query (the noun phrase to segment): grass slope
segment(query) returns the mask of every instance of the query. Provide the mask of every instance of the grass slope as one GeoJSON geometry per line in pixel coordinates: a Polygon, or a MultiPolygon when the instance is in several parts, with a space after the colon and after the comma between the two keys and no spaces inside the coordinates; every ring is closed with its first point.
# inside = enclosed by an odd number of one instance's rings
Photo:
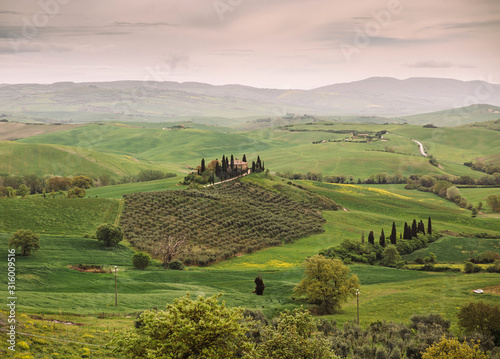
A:
{"type": "Polygon", "coordinates": [[[20,229],[29,229],[38,233],[68,234],[81,235],[88,233],[95,233],[96,228],[103,223],[114,223],[118,213],[118,201],[109,199],[91,198],[78,199],[56,198],[17,198],[13,199],[0,199],[0,232],[14,232],[20,229]]]}
{"type": "Polygon", "coordinates": [[[194,128],[179,130],[164,130],[160,128],[136,128],[118,125],[88,125],[69,131],[26,138],[19,141],[25,143],[48,143],[56,145],[71,146],[131,157],[144,163],[151,162],[157,165],[185,168],[196,165],[201,158],[210,159],[221,158],[223,154],[234,154],[238,157],[246,154],[248,158],[255,158],[258,154],[265,160],[266,166],[274,171],[311,172],[321,172],[325,174],[349,175],[363,179],[373,174],[384,172],[390,174],[400,173],[404,175],[434,173],[439,174],[466,175],[478,177],[483,174],[462,165],[464,161],[473,160],[480,155],[493,155],[500,140],[495,132],[482,129],[424,129],[418,126],[400,125],[360,125],[336,123],[332,125],[318,123],[313,125],[299,125],[298,128],[307,127],[308,132],[293,132],[277,129],[266,129],[243,132],[222,132],[205,128],[194,128]],[[392,132],[384,136],[384,140],[367,143],[336,142],[312,144],[316,141],[336,139],[347,136],[324,131],[326,130],[343,130],[374,131],[387,130],[392,132]],[[410,138],[415,138],[423,142],[428,152],[438,158],[445,170],[440,169],[429,164],[428,160],[420,155],[418,147],[410,138]],[[405,154],[384,152],[388,149],[405,154]]]}
{"type": "Polygon", "coordinates": [[[91,146],[85,147],[73,147],[61,145],[43,144],[29,144],[7,141],[0,141],[0,155],[3,159],[0,163],[0,173],[20,175],[27,174],[36,174],[41,176],[50,175],[56,175],[63,176],[79,174],[83,174],[95,177],[102,175],[108,175],[113,178],[137,173],[144,169],[151,169],[164,168],[145,161],[140,161],[129,156],[115,154],[105,153],[93,150],[91,146]]]}

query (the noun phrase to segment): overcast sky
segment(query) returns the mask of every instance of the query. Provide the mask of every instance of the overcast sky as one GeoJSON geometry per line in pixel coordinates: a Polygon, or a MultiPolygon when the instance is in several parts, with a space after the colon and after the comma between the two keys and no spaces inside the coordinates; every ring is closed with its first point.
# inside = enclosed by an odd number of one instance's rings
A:
{"type": "Polygon", "coordinates": [[[0,0],[0,83],[39,83],[125,80],[194,81],[215,84],[241,84],[259,87],[308,89],[339,82],[349,82],[375,76],[388,76],[402,79],[412,77],[444,77],[465,80],[485,80],[500,84],[500,0],[383,0],[134,0],[0,0]]]}

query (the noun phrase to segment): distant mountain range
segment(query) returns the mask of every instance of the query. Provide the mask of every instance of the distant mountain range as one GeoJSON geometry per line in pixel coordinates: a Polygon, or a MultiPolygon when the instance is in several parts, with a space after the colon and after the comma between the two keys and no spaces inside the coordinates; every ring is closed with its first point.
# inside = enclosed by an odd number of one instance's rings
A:
{"type": "Polygon", "coordinates": [[[319,115],[400,116],[405,116],[462,107],[476,103],[483,103],[500,106],[500,85],[477,81],[464,81],[434,78],[413,78],[402,80],[385,77],[375,77],[359,81],[335,84],[310,90],[278,89],[265,89],[239,85],[227,85],[217,86],[203,83],[151,82],[129,81],[79,83],[63,82],[46,85],[32,84],[0,85],[0,115],[5,114],[14,119],[63,122],[87,122],[107,120],[166,121],[187,116],[200,117],[204,116],[234,118],[257,116],[281,116],[287,113],[319,115]]]}

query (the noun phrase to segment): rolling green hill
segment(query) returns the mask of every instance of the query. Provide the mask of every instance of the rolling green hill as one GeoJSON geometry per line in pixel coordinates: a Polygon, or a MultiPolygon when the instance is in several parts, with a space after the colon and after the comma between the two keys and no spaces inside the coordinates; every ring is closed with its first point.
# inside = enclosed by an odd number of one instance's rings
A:
{"type": "Polygon", "coordinates": [[[195,128],[172,130],[165,130],[161,128],[141,128],[119,125],[88,125],[73,130],[25,138],[16,142],[62,145],[94,150],[103,153],[129,156],[144,165],[151,162],[157,166],[161,165],[184,170],[197,164],[201,158],[210,159],[221,158],[223,154],[234,153],[237,157],[245,154],[251,157],[261,156],[270,170],[283,172],[288,171],[303,173],[316,172],[332,175],[349,175],[362,179],[376,173],[400,174],[405,175],[434,173],[478,177],[483,174],[462,165],[464,161],[474,160],[479,156],[493,155],[500,144],[500,140],[496,132],[483,129],[447,128],[431,129],[406,125],[367,125],[319,122],[312,125],[299,125],[282,129],[266,129],[240,132],[213,130],[206,128],[195,128]],[[349,137],[349,133],[335,133],[331,130],[341,132],[356,130],[360,133],[367,132],[390,131],[383,139],[371,143],[353,142],[331,142],[312,144],[320,141],[337,140],[349,137]],[[438,158],[443,168],[434,167],[420,153],[412,138],[420,140],[428,152],[438,158]]]}
{"type": "Polygon", "coordinates": [[[108,175],[112,178],[117,178],[126,175],[135,174],[144,169],[161,169],[165,171],[165,167],[146,161],[142,161],[127,155],[107,153],[93,150],[91,146],[75,147],[71,146],[48,144],[36,144],[6,141],[0,141],[0,155],[2,159],[0,163],[0,173],[17,175],[34,174],[41,176],[50,175],[66,176],[70,175],[83,174],[95,177],[102,175],[108,175]]]}

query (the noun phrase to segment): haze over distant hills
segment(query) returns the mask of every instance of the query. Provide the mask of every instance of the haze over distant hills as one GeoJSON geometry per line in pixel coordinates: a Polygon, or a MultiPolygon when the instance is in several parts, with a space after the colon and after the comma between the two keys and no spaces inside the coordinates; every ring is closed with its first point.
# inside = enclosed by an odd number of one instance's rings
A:
{"type": "Polygon", "coordinates": [[[224,85],[218,86],[195,82],[179,83],[175,82],[129,81],[81,83],[63,82],[46,85],[30,84],[0,85],[0,113],[14,119],[35,120],[45,122],[88,122],[108,120],[153,121],[157,122],[187,116],[214,116],[231,118],[253,116],[280,116],[289,113],[320,115],[401,116],[458,108],[476,103],[484,103],[500,106],[500,85],[479,81],[462,81],[450,79],[426,78],[413,78],[402,80],[386,77],[375,77],[356,82],[335,84],[310,90],[282,89],[265,89],[239,85],[224,85]]]}

